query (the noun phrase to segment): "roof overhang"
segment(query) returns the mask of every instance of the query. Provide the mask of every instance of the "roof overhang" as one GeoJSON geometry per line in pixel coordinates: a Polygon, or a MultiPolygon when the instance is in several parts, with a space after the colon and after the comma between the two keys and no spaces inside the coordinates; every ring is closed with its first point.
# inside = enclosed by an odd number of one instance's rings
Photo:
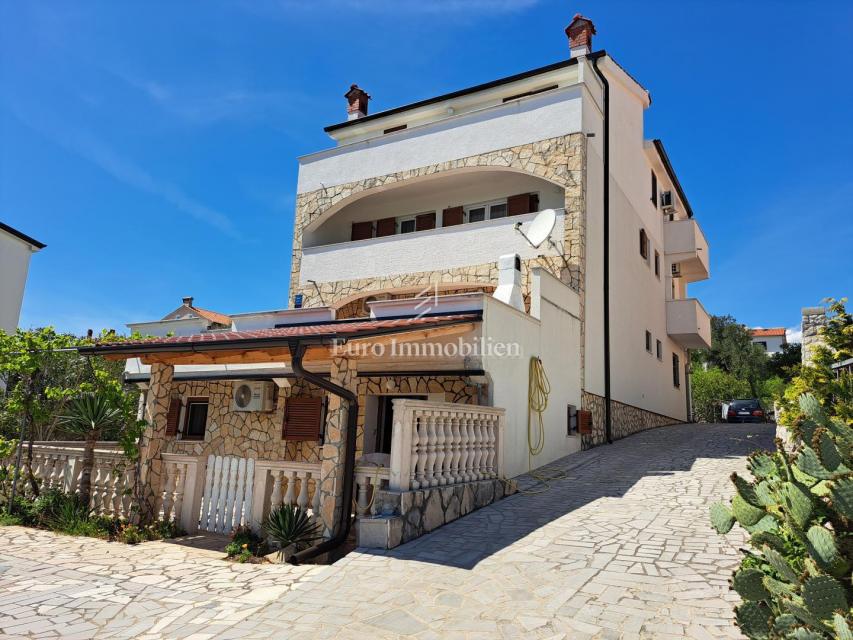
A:
{"type": "Polygon", "coordinates": [[[336,356],[357,357],[369,357],[371,349],[351,349],[351,345],[362,343],[374,344],[419,341],[463,334],[472,330],[483,318],[479,312],[417,317],[337,321],[312,325],[300,325],[253,331],[234,331],[100,344],[79,348],[80,354],[95,355],[114,360],[137,358],[144,364],[197,365],[269,363],[275,362],[288,363],[291,359],[292,350],[297,345],[306,346],[304,361],[327,360],[336,356]]]}

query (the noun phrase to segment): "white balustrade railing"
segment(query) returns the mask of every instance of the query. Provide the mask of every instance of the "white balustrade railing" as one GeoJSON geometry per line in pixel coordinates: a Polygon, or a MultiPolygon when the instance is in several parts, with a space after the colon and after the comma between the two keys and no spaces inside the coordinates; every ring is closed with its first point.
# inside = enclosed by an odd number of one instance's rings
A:
{"type": "Polygon", "coordinates": [[[505,410],[501,408],[453,403],[442,403],[409,399],[395,399],[389,485],[391,489],[404,491],[501,477],[503,470],[503,434],[505,410]]]}
{"type": "Polygon", "coordinates": [[[167,453],[162,453],[163,490],[158,498],[157,512],[164,521],[173,521],[180,525],[181,529],[189,533],[195,533],[199,527],[204,474],[199,473],[200,458],[195,456],[167,453]]]}
{"type": "Polygon", "coordinates": [[[390,469],[387,467],[368,464],[363,464],[356,467],[355,472],[355,508],[357,516],[362,517],[368,516],[371,511],[376,493],[379,489],[388,488],[390,475],[390,469]]]}
{"type": "MultiPolygon", "coordinates": [[[[97,444],[95,451],[94,462],[90,477],[91,487],[90,507],[94,513],[119,517],[127,517],[130,512],[132,491],[135,480],[135,468],[129,464],[116,443],[107,442],[97,444]]],[[[84,449],[83,441],[52,441],[33,444],[32,473],[41,483],[43,489],[54,489],[70,493],[79,493],[84,449]]]]}
{"type": "Polygon", "coordinates": [[[271,510],[283,504],[298,506],[304,509],[309,509],[312,514],[319,514],[320,500],[319,482],[320,478],[320,464],[290,461],[257,460],[255,464],[254,487],[254,498],[251,520],[253,529],[259,530],[271,510]]]}

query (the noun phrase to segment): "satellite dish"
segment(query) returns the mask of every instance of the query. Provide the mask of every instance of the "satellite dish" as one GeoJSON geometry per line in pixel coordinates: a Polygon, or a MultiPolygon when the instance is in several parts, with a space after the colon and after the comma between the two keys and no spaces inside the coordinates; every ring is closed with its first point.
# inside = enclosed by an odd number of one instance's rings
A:
{"type": "Polygon", "coordinates": [[[521,233],[533,248],[539,248],[550,236],[556,224],[556,212],[552,209],[546,209],[537,214],[529,226],[526,234],[520,229],[520,223],[516,225],[516,229],[521,233]]]}

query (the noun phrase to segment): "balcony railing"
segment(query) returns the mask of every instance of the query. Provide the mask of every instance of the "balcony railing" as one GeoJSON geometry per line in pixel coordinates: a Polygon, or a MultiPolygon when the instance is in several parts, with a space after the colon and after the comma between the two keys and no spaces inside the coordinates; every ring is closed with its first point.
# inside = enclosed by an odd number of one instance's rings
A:
{"type": "Polygon", "coordinates": [[[535,249],[515,230],[515,225],[520,222],[524,231],[537,214],[533,213],[385,237],[303,248],[299,283],[305,284],[310,280],[325,282],[389,276],[485,264],[496,261],[499,256],[508,253],[518,253],[522,259],[531,259],[541,255],[556,255],[563,250],[564,209],[558,209],[556,226],[551,236],[558,250],[546,243],[535,249]]]}
{"type": "Polygon", "coordinates": [[[688,282],[703,280],[709,278],[709,255],[708,244],[697,222],[693,219],[684,219],[664,223],[664,249],[668,264],[677,265],[677,274],[688,282]]]}
{"type": "Polygon", "coordinates": [[[706,349],[711,347],[711,327],[710,316],[698,300],[694,299],[683,299],[666,301],[667,333],[685,349],[706,349]]]}
{"type": "Polygon", "coordinates": [[[395,399],[389,486],[393,490],[405,491],[501,477],[503,470],[503,434],[505,410],[501,408],[453,403],[442,403],[408,399],[395,399]]]}

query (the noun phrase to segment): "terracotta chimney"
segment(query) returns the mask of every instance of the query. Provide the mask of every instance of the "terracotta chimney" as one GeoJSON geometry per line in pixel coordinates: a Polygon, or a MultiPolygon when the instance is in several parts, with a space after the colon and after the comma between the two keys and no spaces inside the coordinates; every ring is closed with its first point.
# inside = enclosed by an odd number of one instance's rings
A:
{"type": "Polygon", "coordinates": [[[349,90],[344,96],[348,102],[347,115],[348,113],[348,120],[354,120],[366,116],[368,112],[368,103],[370,96],[356,84],[352,84],[349,90]]]}
{"type": "Polygon", "coordinates": [[[194,298],[191,296],[187,296],[189,297],[183,297],[182,300],[183,305],[190,307],[193,305],[194,298]]]}
{"type": "Polygon", "coordinates": [[[592,49],[592,37],[596,32],[593,22],[579,13],[577,13],[566,29],[565,32],[569,40],[570,52],[570,57],[576,57],[589,54],[592,49]]]}

